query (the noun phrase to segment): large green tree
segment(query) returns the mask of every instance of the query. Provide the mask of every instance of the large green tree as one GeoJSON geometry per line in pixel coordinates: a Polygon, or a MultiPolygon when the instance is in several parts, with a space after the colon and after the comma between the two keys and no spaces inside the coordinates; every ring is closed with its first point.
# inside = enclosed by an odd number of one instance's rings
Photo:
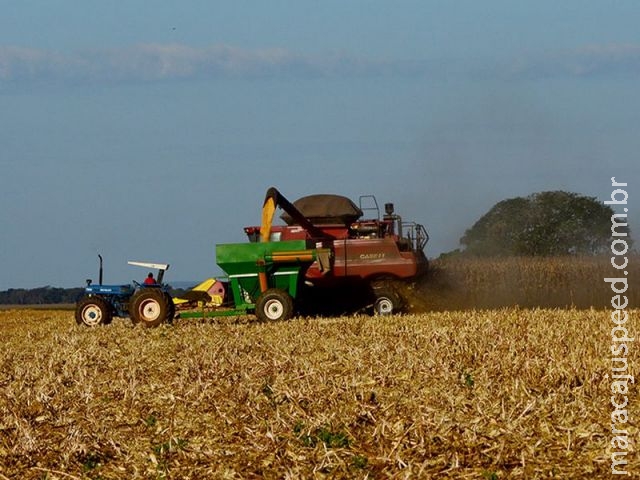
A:
{"type": "MultiPolygon", "coordinates": [[[[465,252],[469,254],[483,256],[526,255],[530,256],[578,254],[598,254],[608,250],[612,237],[612,217],[615,213],[611,207],[600,202],[596,198],[563,191],[548,191],[501,201],[494,206],[469,229],[460,240],[465,252]]],[[[630,231],[625,220],[617,218],[616,233],[629,235],[630,231]]],[[[627,242],[631,245],[631,239],[627,237],[627,242]]]]}

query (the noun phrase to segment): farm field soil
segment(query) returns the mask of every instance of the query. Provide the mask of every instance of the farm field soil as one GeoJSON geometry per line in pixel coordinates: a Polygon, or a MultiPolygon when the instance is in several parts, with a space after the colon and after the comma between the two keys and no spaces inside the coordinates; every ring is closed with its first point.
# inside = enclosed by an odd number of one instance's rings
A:
{"type": "MultiPolygon", "coordinates": [[[[264,323],[242,320],[207,321],[183,320],[155,329],[134,328],[128,320],[115,319],[111,325],[93,329],[76,326],[72,312],[39,310],[0,310],[0,479],[243,478],[433,478],[470,479],[603,478],[610,476],[611,404],[611,333],[610,310],[499,309],[440,312],[379,318],[358,316],[324,319],[297,318],[288,322],[264,323]]],[[[630,436],[637,438],[637,401],[629,402],[630,436]]],[[[640,472],[640,460],[631,452],[625,470],[640,472]]],[[[638,310],[631,310],[628,330],[638,331],[638,310]]]]}

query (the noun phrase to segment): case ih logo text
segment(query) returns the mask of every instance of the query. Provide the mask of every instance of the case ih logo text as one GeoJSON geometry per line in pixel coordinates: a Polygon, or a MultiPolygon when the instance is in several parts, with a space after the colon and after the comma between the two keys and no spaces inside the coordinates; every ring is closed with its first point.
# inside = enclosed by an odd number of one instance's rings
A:
{"type": "Polygon", "coordinates": [[[372,253],[368,254],[360,254],[359,258],[362,260],[368,260],[381,259],[385,258],[385,253],[372,253]]]}

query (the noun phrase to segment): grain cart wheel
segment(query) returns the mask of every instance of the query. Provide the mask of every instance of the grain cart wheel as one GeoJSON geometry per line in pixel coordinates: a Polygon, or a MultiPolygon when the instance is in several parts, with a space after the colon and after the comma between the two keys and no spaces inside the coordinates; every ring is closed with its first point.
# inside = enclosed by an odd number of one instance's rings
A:
{"type": "Polygon", "coordinates": [[[136,292],[129,302],[129,314],[134,324],[141,323],[146,327],[155,327],[167,320],[169,312],[169,307],[166,294],[157,288],[142,288],[136,292]]]}
{"type": "Polygon", "coordinates": [[[75,313],[75,319],[78,324],[90,327],[94,327],[103,324],[109,324],[112,319],[112,313],[110,305],[103,298],[92,296],[85,296],[77,303],[75,313]]]}
{"type": "Polygon", "coordinates": [[[168,307],[167,320],[168,323],[172,323],[175,317],[176,309],[175,305],[172,298],[170,294],[165,292],[165,295],[168,307]]]}
{"type": "Polygon", "coordinates": [[[274,288],[267,290],[261,294],[256,303],[256,315],[260,321],[273,321],[286,320],[292,317],[293,313],[293,299],[286,291],[274,288]]]}

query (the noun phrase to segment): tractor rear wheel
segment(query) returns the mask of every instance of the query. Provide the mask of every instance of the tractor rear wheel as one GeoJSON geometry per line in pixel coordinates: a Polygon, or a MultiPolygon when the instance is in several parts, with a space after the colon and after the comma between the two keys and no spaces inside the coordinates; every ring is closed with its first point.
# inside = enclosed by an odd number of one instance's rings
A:
{"type": "Polygon", "coordinates": [[[162,290],[155,288],[142,288],[135,293],[131,299],[129,305],[129,314],[134,324],[140,323],[147,327],[157,327],[162,323],[169,320],[170,310],[168,302],[169,295],[165,294],[162,290]]]}
{"type": "Polygon", "coordinates": [[[112,319],[112,311],[110,305],[102,298],[94,296],[86,296],[78,301],[75,311],[75,317],[77,324],[89,327],[94,327],[103,324],[109,324],[112,319]]]}
{"type": "Polygon", "coordinates": [[[286,291],[279,289],[273,288],[267,290],[261,294],[256,303],[256,315],[260,321],[274,321],[287,320],[293,316],[293,299],[286,291]]]}

